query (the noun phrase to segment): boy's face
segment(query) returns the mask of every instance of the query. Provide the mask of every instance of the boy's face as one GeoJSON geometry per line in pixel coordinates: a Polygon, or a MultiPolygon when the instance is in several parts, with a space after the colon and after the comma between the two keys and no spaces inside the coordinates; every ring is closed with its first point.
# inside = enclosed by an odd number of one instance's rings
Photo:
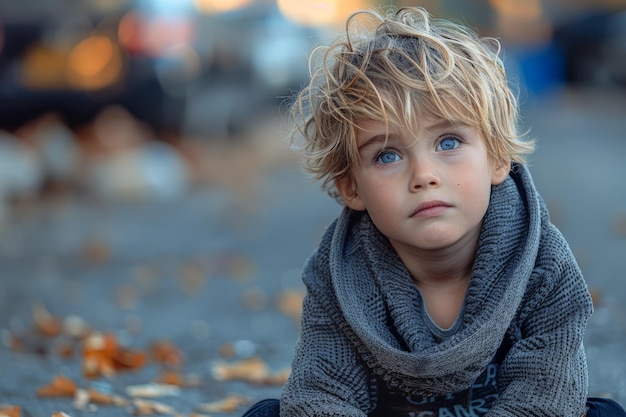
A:
{"type": "Polygon", "coordinates": [[[351,171],[351,178],[347,177],[337,183],[338,190],[348,206],[356,210],[367,210],[377,228],[387,237],[400,256],[419,250],[434,250],[452,248],[478,239],[483,217],[488,207],[491,185],[503,182],[510,169],[509,164],[497,167],[490,161],[482,138],[476,129],[465,126],[453,126],[442,119],[427,119],[417,134],[390,126],[388,139],[385,144],[387,125],[378,121],[365,121],[359,123],[356,138],[361,162],[351,171]]]}

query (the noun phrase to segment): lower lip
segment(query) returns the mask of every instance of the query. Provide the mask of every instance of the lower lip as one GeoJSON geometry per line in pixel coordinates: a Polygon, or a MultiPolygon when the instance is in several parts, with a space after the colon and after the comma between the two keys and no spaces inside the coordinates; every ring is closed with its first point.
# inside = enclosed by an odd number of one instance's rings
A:
{"type": "Polygon", "coordinates": [[[419,211],[415,213],[412,217],[426,218],[431,217],[437,216],[441,214],[449,208],[448,206],[442,206],[444,205],[440,206],[435,206],[425,209],[419,211]]]}

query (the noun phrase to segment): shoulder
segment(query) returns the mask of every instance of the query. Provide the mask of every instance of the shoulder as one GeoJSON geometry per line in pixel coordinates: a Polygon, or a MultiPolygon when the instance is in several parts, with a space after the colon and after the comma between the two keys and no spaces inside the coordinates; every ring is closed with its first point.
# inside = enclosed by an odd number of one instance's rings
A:
{"type": "Polygon", "coordinates": [[[310,257],[305,262],[303,273],[303,279],[306,286],[326,284],[330,286],[330,276],[333,262],[334,263],[344,260],[346,252],[354,252],[354,236],[359,233],[361,219],[362,215],[348,208],[344,208],[340,215],[327,226],[317,247],[310,257]]]}
{"type": "Polygon", "coordinates": [[[328,267],[329,263],[339,261],[345,257],[354,254],[358,248],[363,235],[371,233],[371,222],[368,215],[364,212],[357,212],[345,207],[340,215],[327,226],[317,247],[313,253],[306,261],[305,268],[321,268],[328,267]]]}
{"type": "Polygon", "coordinates": [[[561,305],[562,309],[572,312],[585,312],[585,316],[591,315],[593,308],[587,285],[581,270],[568,244],[556,226],[549,222],[542,227],[541,237],[535,265],[527,286],[525,299],[523,303],[522,316],[527,316],[544,307],[561,305]]]}

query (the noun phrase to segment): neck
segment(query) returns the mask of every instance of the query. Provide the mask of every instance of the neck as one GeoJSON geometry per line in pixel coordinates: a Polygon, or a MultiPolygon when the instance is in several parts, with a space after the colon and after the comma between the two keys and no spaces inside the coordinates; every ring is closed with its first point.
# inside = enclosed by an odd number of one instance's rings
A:
{"type": "Polygon", "coordinates": [[[439,287],[448,287],[462,284],[467,285],[471,276],[473,266],[478,245],[478,235],[471,234],[449,247],[433,250],[426,250],[399,248],[395,248],[418,288],[439,287]]]}

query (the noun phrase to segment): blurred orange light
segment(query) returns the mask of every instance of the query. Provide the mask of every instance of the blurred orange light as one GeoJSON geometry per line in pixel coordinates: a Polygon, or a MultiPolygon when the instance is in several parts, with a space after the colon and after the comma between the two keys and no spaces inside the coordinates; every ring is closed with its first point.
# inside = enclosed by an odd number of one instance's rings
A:
{"type": "Polygon", "coordinates": [[[199,11],[207,13],[222,13],[232,11],[239,9],[248,5],[253,0],[193,0],[194,4],[199,11]]]}
{"type": "Polygon", "coordinates": [[[316,26],[328,24],[335,20],[339,4],[339,0],[302,0],[298,1],[288,0],[277,0],[277,2],[280,12],[287,18],[298,24],[305,26],[316,26]]]}
{"type": "Polygon", "coordinates": [[[513,0],[490,0],[490,3],[497,13],[504,16],[524,20],[536,20],[540,18],[542,14],[542,7],[539,0],[529,0],[525,1],[513,0]]]}
{"type": "Polygon", "coordinates": [[[65,70],[67,55],[65,51],[59,50],[43,44],[36,44],[26,51],[22,64],[22,70],[20,74],[21,81],[27,88],[41,90],[65,88],[66,84],[65,75],[65,70]]]}
{"type": "Polygon", "coordinates": [[[332,24],[343,24],[348,16],[354,12],[367,8],[369,1],[365,0],[301,0],[297,1],[291,0],[276,0],[280,11],[285,17],[299,25],[306,26],[320,26],[332,24]]]}
{"type": "Polygon", "coordinates": [[[90,90],[103,88],[113,85],[121,80],[123,69],[123,59],[119,47],[109,38],[105,36],[92,36],[83,40],[74,47],[70,53],[67,64],[67,75],[68,81],[73,87],[90,90]]]}
{"type": "Polygon", "coordinates": [[[544,15],[543,7],[540,0],[529,0],[524,2],[513,0],[490,0],[491,5],[497,13],[496,23],[498,32],[502,37],[510,42],[541,44],[549,41],[552,35],[553,29],[551,22],[544,15]]]}

